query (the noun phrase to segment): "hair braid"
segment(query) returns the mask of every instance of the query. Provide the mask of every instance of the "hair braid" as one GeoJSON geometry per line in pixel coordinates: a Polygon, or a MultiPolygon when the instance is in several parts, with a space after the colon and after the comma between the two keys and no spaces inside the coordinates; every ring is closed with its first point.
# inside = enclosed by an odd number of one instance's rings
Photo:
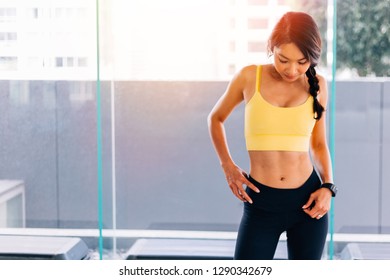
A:
{"type": "Polygon", "coordinates": [[[308,81],[310,86],[309,91],[309,93],[313,96],[314,100],[313,104],[314,118],[318,120],[321,118],[322,114],[325,109],[324,108],[319,102],[317,98],[318,92],[320,88],[319,85],[319,81],[317,77],[316,76],[316,71],[314,67],[315,66],[310,66],[308,70],[306,72],[306,76],[308,77],[308,81]]]}

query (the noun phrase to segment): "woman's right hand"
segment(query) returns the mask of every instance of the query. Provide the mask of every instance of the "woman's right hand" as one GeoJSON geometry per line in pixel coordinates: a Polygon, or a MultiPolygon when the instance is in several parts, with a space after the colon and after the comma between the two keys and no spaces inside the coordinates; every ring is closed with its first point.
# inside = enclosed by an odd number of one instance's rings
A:
{"type": "Polygon", "coordinates": [[[222,165],[222,167],[226,177],[226,179],[231,190],[235,196],[243,202],[248,202],[252,204],[253,202],[252,200],[245,191],[244,187],[242,186],[246,185],[247,186],[257,193],[259,193],[260,192],[258,188],[253,185],[248,179],[247,180],[248,176],[241,168],[234,164],[229,164],[225,165],[222,165]]]}

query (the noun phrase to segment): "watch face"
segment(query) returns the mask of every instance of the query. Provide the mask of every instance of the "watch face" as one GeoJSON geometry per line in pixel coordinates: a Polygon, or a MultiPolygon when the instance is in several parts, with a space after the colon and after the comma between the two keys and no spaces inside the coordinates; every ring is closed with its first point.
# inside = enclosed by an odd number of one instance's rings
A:
{"type": "Polygon", "coordinates": [[[331,186],[331,190],[333,193],[333,195],[334,197],[337,193],[337,189],[338,190],[336,186],[334,185],[331,186]]]}

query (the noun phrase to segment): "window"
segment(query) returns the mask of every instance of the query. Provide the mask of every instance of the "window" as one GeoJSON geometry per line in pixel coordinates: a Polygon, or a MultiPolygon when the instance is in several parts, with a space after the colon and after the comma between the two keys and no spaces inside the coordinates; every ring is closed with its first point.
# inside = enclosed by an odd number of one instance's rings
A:
{"type": "Polygon", "coordinates": [[[61,57],[57,57],[56,60],[56,67],[63,67],[64,66],[63,63],[63,58],[61,57]]]}
{"type": "Polygon", "coordinates": [[[9,22],[16,21],[16,8],[0,8],[0,22],[9,22]]]}
{"type": "Polygon", "coordinates": [[[251,29],[266,29],[268,26],[268,21],[267,19],[251,18],[252,19],[248,19],[248,28],[251,29]]]}
{"type": "Polygon", "coordinates": [[[60,19],[71,19],[83,18],[86,16],[87,12],[86,8],[72,7],[59,7],[55,9],[55,16],[60,19]]]}
{"type": "Polygon", "coordinates": [[[266,52],[266,44],[263,42],[251,41],[253,42],[248,42],[248,51],[251,52],[266,52]]]}
{"type": "Polygon", "coordinates": [[[230,64],[228,67],[228,71],[229,75],[232,75],[236,73],[236,66],[234,64],[230,64]]]}
{"type": "Polygon", "coordinates": [[[40,57],[28,57],[27,59],[27,63],[26,67],[32,69],[38,69],[44,67],[44,62],[42,58],[40,57]]]}
{"type": "Polygon", "coordinates": [[[85,67],[88,65],[87,62],[87,58],[85,57],[56,57],[56,67],[70,67],[68,68],[75,67],[85,67]]]}
{"type": "Polygon", "coordinates": [[[13,70],[11,71],[17,70],[17,64],[18,60],[17,57],[0,57],[0,70],[13,70]]]}
{"type": "Polygon", "coordinates": [[[36,19],[38,18],[39,14],[39,9],[37,8],[29,8],[28,10],[27,8],[26,14],[27,18],[36,19]]]}
{"type": "Polygon", "coordinates": [[[248,0],[248,4],[251,5],[268,5],[269,1],[270,0],[248,0]]]}
{"type": "Polygon", "coordinates": [[[235,41],[231,41],[229,44],[229,51],[231,52],[235,52],[236,50],[236,42],[235,41]]]}
{"type": "Polygon", "coordinates": [[[72,57],[67,57],[66,60],[66,66],[69,67],[74,67],[74,58],[72,57]]]}
{"type": "Polygon", "coordinates": [[[78,63],[78,67],[86,67],[88,66],[87,62],[87,58],[85,57],[80,57],[77,59],[78,63]]]}
{"type": "Polygon", "coordinates": [[[3,41],[3,42],[10,41],[16,41],[17,39],[17,33],[15,32],[0,32],[0,42],[3,41]]]}
{"type": "Polygon", "coordinates": [[[235,29],[236,27],[236,20],[233,18],[231,18],[229,22],[230,24],[229,25],[231,29],[235,29]]]}

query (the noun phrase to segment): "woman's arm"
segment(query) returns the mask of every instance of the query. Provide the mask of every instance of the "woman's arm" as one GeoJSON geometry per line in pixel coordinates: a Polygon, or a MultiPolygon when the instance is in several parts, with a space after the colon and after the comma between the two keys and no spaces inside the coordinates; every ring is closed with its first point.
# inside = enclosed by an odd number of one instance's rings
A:
{"type": "MultiPolygon", "coordinates": [[[[311,140],[311,154],[313,163],[320,176],[322,183],[333,183],[333,173],[331,159],[327,142],[326,129],[326,110],[325,110],[320,120],[317,121],[312,133],[311,140]]],[[[332,193],[329,189],[321,188],[320,189],[311,194],[309,201],[303,206],[303,208],[307,214],[314,218],[320,215],[319,219],[329,211],[332,193]],[[312,209],[308,207],[315,201],[315,205],[312,209]]],[[[318,95],[318,100],[324,108],[327,108],[328,96],[326,82],[320,75],[319,77],[320,92],[318,95]]]]}
{"type": "MultiPolygon", "coordinates": [[[[323,183],[333,183],[333,173],[330,154],[327,142],[326,123],[327,113],[327,109],[325,109],[322,117],[316,124],[313,131],[311,139],[311,149],[313,162],[316,167],[319,174],[323,183]]],[[[324,79],[320,75],[319,82],[321,91],[318,96],[319,101],[323,107],[327,108],[328,99],[328,95],[326,83],[324,79]]]]}
{"type": "Polygon", "coordinates": [[[252,201],[245,191],[242,185],[246,185],[258,193],[258,189],[253,184],[248,181],[246,173],[234,163],[229,150],[226,138],[224,123],[227,118],[236,106],[243,101],[243,90],[246,83],[245,74],[246,68],[237,73],[230,82],[225,92],[213,108],[208,117],[208,124],[210,136],[221,165],[226,177],[226,179],[234,195],[244,202],[248,202],[252,203],[252,201]]]}

